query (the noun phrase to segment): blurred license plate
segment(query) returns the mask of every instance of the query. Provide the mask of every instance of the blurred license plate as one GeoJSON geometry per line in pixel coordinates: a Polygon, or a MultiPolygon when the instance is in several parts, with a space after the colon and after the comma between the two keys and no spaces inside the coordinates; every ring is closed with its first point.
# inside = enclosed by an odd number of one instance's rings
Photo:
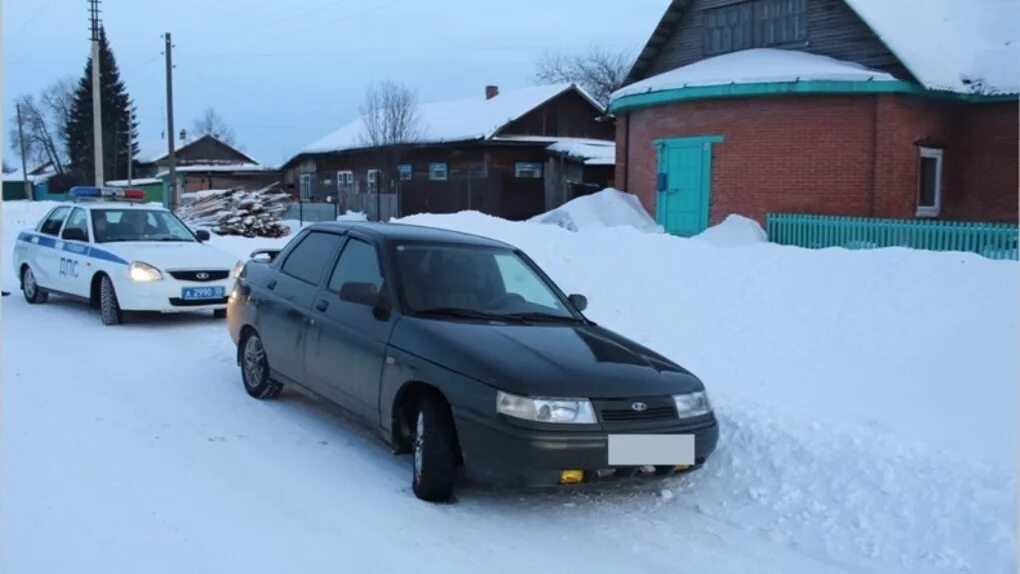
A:
{"type": "Polygon", "coordinates": [[[609,434],[608,439],[608,463],[612,466],[675,465],[693,465],[695,457],[695,444],[694,435],[686,434],[653,435],[649,434],[609,434]]]}
{"type": "Polygon", "coordinates": [[[221,286],[222,287],[190,287],[182,288],[182,299],[187,300],[221,299],[225,297],[225,288],[221,286]]]}

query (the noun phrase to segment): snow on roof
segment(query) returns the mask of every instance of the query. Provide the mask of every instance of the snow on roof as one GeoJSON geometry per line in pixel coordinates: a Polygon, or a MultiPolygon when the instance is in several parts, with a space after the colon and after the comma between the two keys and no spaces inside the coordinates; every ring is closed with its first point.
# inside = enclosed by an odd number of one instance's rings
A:
{"type": "MultiPolygon", "coordinates": [[[[176,166],[176,172],[181,173],[200,172],[272,172],[277,170],[275,166],[270,166],[254,163],[236,163],[232,164],[199,164],[176,166]]],[[[168,170],[164,170],[157,174],[157,177],[163,177],[169,174],[168,170]]]]}
{"type": "MultiPolygon", "coordinates": [[[[507,124],[519,118],[553,98],[571,89],[575,89],[595,105],[600,107],[584,90],[573,84],[532,86],[518,90],[503,92],[489,100],[482,97],[422,104],[418,106],[421,127],[424,133],[418,142],[431,143],[460,141],[492,138],[507,124]]],[[[340,151],[365,147],[363,139],[365,131],[362,119],[358,118],[303,149],[301,153],[318,153],[340,151]]]]}
{"type": "Polygon", "coordinates": [[[629,85],[613,93],[613,100],[629,95],[699,86],[713,86],[735,84],[749,84],[779,82],[816,81],[866,82],[879,81],[897,81],[891,74],[869,69],[861,65],[800,51],[763,48],[735,52],[709,58],[663,73],[629,85]]]}
{"type": "Polygon", "coordinates": [[[106,182],[106,185],[116,187],[126,187],[132,185],[148,185],[159,184],[163,182],[163,180],[156,178],[135,178],[131,180],[111,180],[106,182]]]}
{"type": "MultiPolygon", "coordinates": [[[[165,158],[168,154],[169,148],[167,140],[165,138],[158,140],[153,140],[139,145],[139,151],[136,155],[136,161],[140,163],[154,163],[165,158]]],[[[183,139],[178,138],[174,138],[175,152],[197,141],[189,136],[183,139]]]]}
{"type": "Polygon", "coordinates": [[[611,141],[569,138],[562,138],[547,148],[550,152],[562,154],[572,158],[582,159],[586,165],[615,165],[615,142],[611,141]]]}
{"type": "MultiPolygon", "coordinates": [[[[45,165],[29,170],[29,175],[27,179],[33,183],[37,183],[45,181],[56,174],[56,169],[50,165],[45,165]]],[[[21,168],[18,168],[10,172],[2,175],[2,180],[13,182],[19,181],[24,182],[26,179],[21,168]]]]}
{"type": "Polygon", "coordinates": [[[1020,92],[1020,33],[1017,24],[1020,20],[1020,2],[1014,0],[898,0],[846,0],[848,4],[924,86],[930,89],[983,94],[1012,94],[1020,92]]]}

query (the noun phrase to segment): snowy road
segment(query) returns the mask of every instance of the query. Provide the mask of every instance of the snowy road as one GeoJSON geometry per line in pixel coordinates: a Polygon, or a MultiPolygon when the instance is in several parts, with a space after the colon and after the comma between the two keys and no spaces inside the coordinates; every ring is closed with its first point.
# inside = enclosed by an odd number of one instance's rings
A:
{"type": "MultiPolygon", "coordinates": [[[[1015,571],[1015,402],[1018,266],[949,255],[809,253],[763,246],[757,251],[712,249],[683,240],[633,233],[574,235],[552,228],[466,218],[449,221],[465,229],[477,225],[521,245],[567,289],[593,294],[592,317],[676,358],[706,379],[721,419],[721,446],[703,469],[690,475],[591,489],[526,492],[462,487],[456,505],[425,505],[410,493],[408,457],[394,457],[377,439],[351,426],[339,415],[291,391],[272,403],[255,401],[244,394],[224,323],[201,316],[147,318],[105,329],[94,311],[61,299],[30,307],[17,292],[2,301],[0,571],[7,573],[104,572],[571,572],[855,573],[972,572],[993,574],[1015,571]],[[664,283],[678,295],[670,307],[633,294],[664,283]],[[626,258],[622,252],[659,252],[668,263],[648,268],[626,258]],[[959,421],[959,431],[943,430],[946,412],[959,421]]],[[[31,217],[7,205],[4,212],[3,253],[9,255],[15,230],[31,217]]],[[[252,241],[220,241],[240,253],[251,251],[252,241]]],[[[2,269],[4,289],[17,289],[10,271],[2,269]]]]}

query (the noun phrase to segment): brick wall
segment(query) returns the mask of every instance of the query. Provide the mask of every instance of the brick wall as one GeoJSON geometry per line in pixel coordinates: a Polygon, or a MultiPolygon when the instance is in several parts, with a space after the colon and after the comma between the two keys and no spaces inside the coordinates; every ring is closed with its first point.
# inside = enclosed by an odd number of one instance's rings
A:
{"type": "Polygon", "coordinates": [[[767,212],[792,212],[857,216],[915,217],[920,144],[944,148],[943,217],[1015,221],[1017,217],[1017,113],[1015,105],[966,105],[953,102],[892,95],[873,96],[790,96],[690,101],[637,110],[617,120],[617,185],[637,195],[648,210],[654,214],[657,161],[653,141],[658,138],[722,134],[724,141],[713,145],[710,223],[717,223],[731,213],[740,213],[763,222],[767,212]]]}

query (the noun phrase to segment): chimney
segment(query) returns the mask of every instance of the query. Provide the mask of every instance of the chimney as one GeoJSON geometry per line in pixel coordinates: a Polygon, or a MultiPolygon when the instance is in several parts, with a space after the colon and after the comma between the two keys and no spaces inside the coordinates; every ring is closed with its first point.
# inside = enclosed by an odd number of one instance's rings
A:
{"type": "Polygon", "coordinates": [[[494,85],[487,85],[485,89],[485,95],[487,101],[499,95],[499,90],[498,86],[494,85]]]}
{"type": "Polygon", "coordinates": [[[181,141],[183,141],[187,140],[187,133],[185,129],[181,129],[179,136],[181,141]]]}

